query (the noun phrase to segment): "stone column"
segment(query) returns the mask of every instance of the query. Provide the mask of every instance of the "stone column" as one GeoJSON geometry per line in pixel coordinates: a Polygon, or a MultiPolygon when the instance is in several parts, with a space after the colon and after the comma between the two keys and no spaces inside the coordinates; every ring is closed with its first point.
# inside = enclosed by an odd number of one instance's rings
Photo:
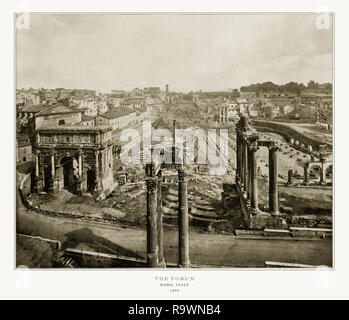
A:
{"type": "Polygon", "coordinates": [[[249,169],[248,162],[249,164],[248,150],[248,146],[247,141],[245,141],[244,146],[244,151],[243,149],[244,155],[244,163],[245,161],[244,170],[244,189],[246,193],[246,197],[247,195],[248,190],[249,186],[249,182],[248,179],[249,179],[248,175],[249,169]]]}
{"type": "Polygon", "coordinates": [[[55,154],[53,149],[51,152],[51,174],[50,189],[53,193],[56,189],[55,172],[55,154]]]}
{"type": "Polygon", "coordinates": [[[241,137],[241,151],[240,149],[241,169],[240,176],[242,188],[242,192],[244,191],[245,185],[245,179],[244,181],[245,173],[244,175],[245,169],[245,155],[244,151],[245,147],[245,143],[243,139],[243,137],[241,137]]]}
{"type": "Polygon", "coordinates": [[[179,212],[178,216],[179,246],[179,267],[186,268],[190,267],[189,252],[189,224],[188,209],[187,186],[187,182],[185,178],[185,171],[181,167],[178,171],[178,187],[179,209],[178,207],[179,212]]]}
{"type": "Polygon", "coordinates": [[[308,174],[308,164],[305,164],[304,167],[304,185],[305,185],[307,186],[309,181],[308,174]]]}
{"type": "Polygon", "coordinates": [[[158,243],[158,255],[159,267],[164,268],[166,268],[166,263],[164,258],[163,241],[163,227],[162,206],[162,191],[161,187],[162,183],[162,172],[163,171],[159,170],[158,175],[157,196],[157,213],[158,243]]]}
{"type": "Polygon", "coordinates": [[[243,141],[241,136],[239,133],[239,180],[242,185],[243,183],[243,151],[243,141]]]}
{"type": "Polygon", "coordinates": [[[251,200],[251,195],[252,191],[251,182],[252,175],[251,174],[251,154],[250,147],[251,146],[247,145],[247,169],[248,167],[247,174],[247,178],[248,182],[247,187],[247,199],[250,200],[251,200]]]}
{"type": "Polygon", "coordinates": [[[321,169],[320,184],[325,185],[326,185],[326,173],[324,159],[322,162],[321,169]]]}
{"type": "Polygon", "coordinates": [[[41,153],[37,150],[35,154],[35,174],[38,179],[40,174],[39,171],[39,153],[41,153]]]}
{"type": "Polygon", "coordinates": [[[39,167],[40,167],[39,160],[39,155],[40,151],[38,150],[36,150],[35,155],[35,177],[34,192],[42,191],[41,190],[40,174],[39,167]]]}
{"type": "Polygon", "coordinates": [[[77,183],[77,193],[78,195],[82,195],[82,191],[83,187],[82,185],[83,181],[83,170],[82,157],[83,153],[82,150],[79,150],[78,164],[79,170],[78,168],[79,176],[77,183]]]}
{"type": "Polygon", "coordinates": [[[146,180],[147,186],[147,263],[148,267],[153,268],[158,268],[158,243],[157,220],[157,184],[155,178],[149,178],[146,180]]]}
{"type": "Polygon", "coordinates": [[[287,184],[290,185],[294,184],[293,183],[293,172],[294,171],[290,170],[288,172],[288,180],[287,184]]]}
{"type": "Polygon", "coordinates": [[[240,141],[238,140],[240,140],[238,132],[237,131],[236,140],[236,182],[240,181],[239,180],[240,171],[239,154],[239,145],[240,141]]]}
{"type": "Polygon", "coordinates": [[[258,185],[257,166],[257,157],[256,152],[258,151],[258,147],[253,147],[250,149],[251,157],[251,207],[253,211],[257,212],[259,211],[258,206],[258,185]]]}
{"type": "Polygon", "coordinates": [[[51,175],[52,179],[55,179],[55,155],[53,150],[51,153],[51,175]]]}
{"type": "Polygon", "coordinates": [[[99,192],[101,188],[100,183],[99,165],[99,151],[95,151],[95,191],[99,192]]]}
{"type": "Polygon", "coordinates": [[[79,150],[79,156],[78,160],[79,170],[79,175],[81,179],[82,176],[83,169],[82,166],[82,157],[83,153],[82,150],[79,150]]]}
{"type": "Polygon", "coordinates": [[[270,147],[269,148],[269,209],[271,214],[278,214],[278,179],[277,158],[277,148],[274,146],[270,147]]]}

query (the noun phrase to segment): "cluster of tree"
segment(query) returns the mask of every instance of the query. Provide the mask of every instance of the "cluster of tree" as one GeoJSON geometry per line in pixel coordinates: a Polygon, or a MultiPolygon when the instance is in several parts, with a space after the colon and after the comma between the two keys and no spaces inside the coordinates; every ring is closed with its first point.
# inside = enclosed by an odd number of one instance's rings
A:
{"type": "Polygon", "coordinates": [[[332,90],[332,83],[320,84],[312,80],[307,83],[306,87],[303,83],[292,82],[282,85],[278,85],[271,82],[266,82],[262,83],[252,84],[248,86],[244,86],[240,88],[240,92],[258,92],[256,93],[265,92],[291,92],[299,95],[302,90],[311,89],[317,89],[332,90]]]}

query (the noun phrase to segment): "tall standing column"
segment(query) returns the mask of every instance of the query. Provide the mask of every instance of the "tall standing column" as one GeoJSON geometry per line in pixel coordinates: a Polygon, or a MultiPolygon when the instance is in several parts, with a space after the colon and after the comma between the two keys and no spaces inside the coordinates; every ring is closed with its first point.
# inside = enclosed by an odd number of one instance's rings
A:
{"type": "Polygon", "coordinates": [[[163,227],[162,206],[162,188],[161,190],[162,182],[162,172],[163,171],[159,170],[158,175],[157,196],[157,216],[158,246],[158,255],[159,267],[164,268],[166,268],[166,265],[164,257],[163,238],[163,227]]]}
{"type": "Polygon", "coordinates": [[[242,185],[243,181],[243,159],[242,155],[243,145],[242,139],[240,133],[239,136],[239,180],[242,185]]]}
{"type": "Polygon", "coordinates": [[[307,186],[309,181],[308,176],[308,164],[305,164],[304,169],[304,185],[305,185],[307,186]]]}
{"type": "Polygon", "coordinates": [[[248,170],[247,171],[247,178],[248,182],[247,187],[247,199],[250,200],[251,200],[251,192],[252,194],[251,185],[252,185],[251,182],[251,154],[250,147],[248,144],[247,149],[247,157],[248,161],[247,162],[247,166],[248,170]]]}
{"type": "Polygon", "coordinates": [[[186,268],[190,267],[189,252],[189,224],[188,209],[187,186],[187,182],[185,178],[185,172],[182,168],[178,170],[178,183],[179,213],[179,217],[178,221],[179,223],[178,227],[179,233],[179,267],[186,268]]]}
{"type": "Polygon", "coordinates": [[[269,148],[269,209],[272,214],[278,214],[278,179],[277,158],[277,148],[274,146],[270,147],[269,148]]]}
{"type": "Polygon", "coordinates": [[[323,159],[322,162],[321,169],[320,184],[325,185],[326,185],[326,173],[324,161],[323,159]]]}
{"type": "Polygon", "coordinates": [[[37,178],[39,178],[39,174],[40,176],[39,171],[39,151],[37,150],[35,154],[35,174],[37,178]]]}
{"type": "Polygon", "coordinates": [[[239,142],[240,144],[239,137],[238,133],[237,131],[236,140],[236,182],[238,182],[240,173],[240,169],[239,156],[239,142]]]}
{"type": "Polygon", "coordinates": [[[147,261],[148,267],[153,268],[158,268],[158,243],[157,220],[157,184],[155,178],[148,178],[146,182],[147,182],[147,261]]]}
{"type": "Polygon", "coordinates": [[[82,150],[79,150],[78,165],[79,169],[78,167],[79,177],[77,183],[77,194],[79,195],[83,194],[82,193],[83,185],[82,187],[83,181],[83,177],[82,179],[83,172],[82,157],[83,153],[82,150]]]}
{"type": "Polygon", "coordinates": [[[96,151],[95,154],[95,191],[97,191],[97,193],[100,189],[100,185],[99,162],[99,151],[96,151]]]}
{"type": "Polygon", "coordinates": [[[39,162],[39,155],[40,151],[38,150],[36,150],[35,155],[35,178],[34,191],[40,191],[40,179],[39,162]]]}
{"type": "Polygon", "coordinates": [[[250,151],[251,155],[251,207],[253,211],[258,212],[258,187],[257,168],[257,160],[256,153],[258,149],[258,147],[252,147],[250,151]]]}
{"type": "Polygon", "coordinates": [[[244,176],[245,168],[245,155],[244,151],[245,147],[245,143],[243,139],[243,137],[241,137],[241,152],[240,150],[241,158],[241,173],[240,175],[242,187],[242,191],[244,190],[245,184],[245,179],[244,181],[245,174],[244,176]]]}
{"type": "Polygon", "coordinates": [[[55,177],[55,155],[53,151],[51,153],[51,176],[53,180],[55,177]]]}
{"type": "Polygon", "coordinates": [[[82,165],[82,154],[83,154],[81,150],[79,150],[78,167],[79,165],[79,175],[81,179],[82,175],[82,168],[83,170],[82,165]]]}
{"type": "Polygon", "coordinates": [[[50,190],[51,188],[52,192],[54,192],[56,188],[55,183],[55,154],[53,150],[51,152],[51,181],[50,184],[51,182],[50,190]]]}
{"type": "Polygon", "coordinates": [[[246,193],[247,194],[249,186],[248,171],[249,168],[248,167],[249,158],[248,155],[248,146],[247,141],[245,141],[244,148],[244,159],[245,157],[244,175],[245,187],[244,189],[246,193]]]}

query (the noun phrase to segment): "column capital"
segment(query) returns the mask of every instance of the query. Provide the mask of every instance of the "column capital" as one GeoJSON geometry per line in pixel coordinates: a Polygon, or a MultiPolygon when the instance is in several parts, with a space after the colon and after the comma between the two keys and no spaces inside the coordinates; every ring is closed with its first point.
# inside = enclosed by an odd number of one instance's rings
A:
{"type": "Polygon", "coordinates": [[[149,179],[146,179],[146,181],[148,192],[154,193],[156,192],[157,184],[155,180],[156,179],[151,178],[147,178],[149,179]]]}
{"type": "Polygon", "coordinates": [[[184,182],[186,181],[185,177],[186,179],[185,170],[181,168],[179,169],[178,170],[178,176],[179,182],[184,182]]]}
{"type": "Polygon", "coordinates": [[[280,148],[274,145],[269,145],[271,146],[268,146],[269,151],[275,152],[280,151],[280,148]]]}
{"type": "Polygon", "coordinates": [[[162,171],[163,170],[159,169],[157,175],[158,179],[162,179],[162,171]]]}

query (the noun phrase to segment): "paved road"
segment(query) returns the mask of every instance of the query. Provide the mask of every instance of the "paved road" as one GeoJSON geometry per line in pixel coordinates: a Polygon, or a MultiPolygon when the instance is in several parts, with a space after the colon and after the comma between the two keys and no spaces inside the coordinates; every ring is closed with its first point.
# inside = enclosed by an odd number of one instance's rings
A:
{"type": "MultiPolygon", "coordinates": [[[[307,241],[303,240],[259,240],[243,239],[230,235],[223,235],[190,233],[190,259],[193,264],[216,265],[242,267],[263,267],[265,261],[271,261],[332,266],[332,240],[307,241]]],[[[48,217],[34,213],[27,214],[25,208],[20,208],[17,214],[17,233],[29,234],[62,241],[63,248],[82,248],[87,250],[138,257],[146,257],[146,233],[145,229],[83,223],[65,219],[48,217]]],[[[177,231],[164,231],[164,250],[166,261],[177,263],[177,231]]]]}

